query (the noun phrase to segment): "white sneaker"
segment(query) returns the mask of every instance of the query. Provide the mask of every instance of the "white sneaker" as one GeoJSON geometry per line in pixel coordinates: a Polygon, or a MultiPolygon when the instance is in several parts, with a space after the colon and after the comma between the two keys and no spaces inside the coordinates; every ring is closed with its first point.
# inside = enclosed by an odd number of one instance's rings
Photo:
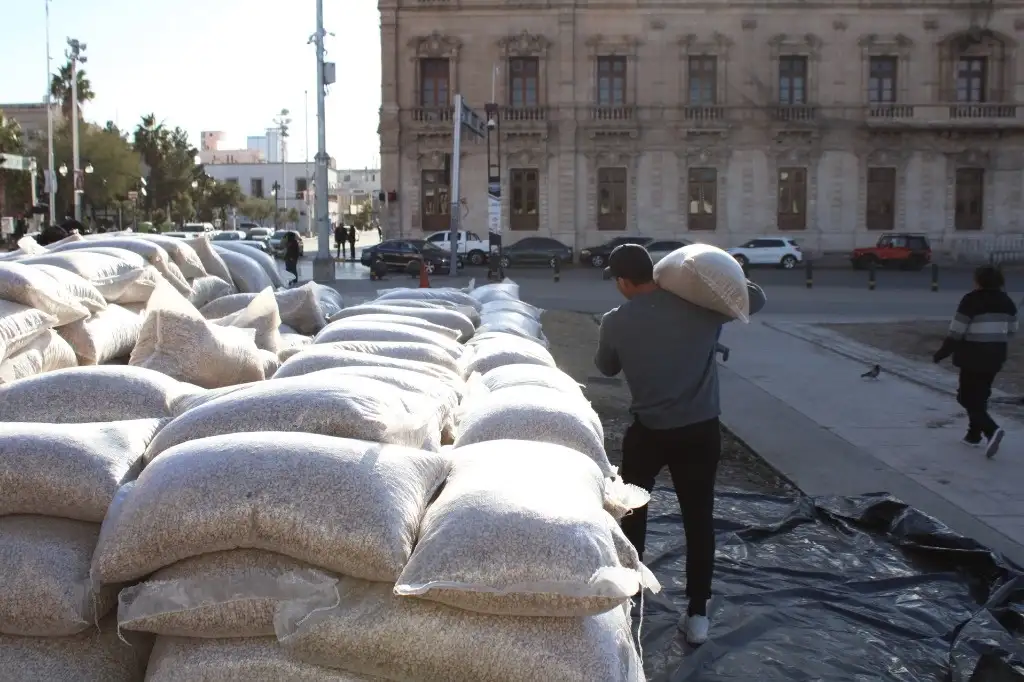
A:
{"type": "Polygon", "coordinates": [[[692,645],[700,645],[706,642],[709,635],[710,621],[707,616],[699,615],[684,615],[679,624],[680,629],[683,631],[686,641],[692,645]]]}
{"type": "Polygon", "coordinates": [[[1004,428],[998,428],[988,440],[985,454],[987,458],[991,458],[995,456],[1005,435],[1004,428]]]}

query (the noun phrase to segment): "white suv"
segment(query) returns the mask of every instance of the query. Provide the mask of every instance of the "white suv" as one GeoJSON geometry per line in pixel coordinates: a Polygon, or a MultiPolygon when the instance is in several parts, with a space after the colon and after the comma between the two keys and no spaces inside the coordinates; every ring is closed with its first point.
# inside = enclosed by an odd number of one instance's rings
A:
{"type": "Polygon", "coordinates": [[[726,249],[737,261],[741,266],[754,265],[772,265],[786,269],[791,269],[804,260],[800,247],[794,239],[783,237],[762,237],[753,239],[736,248],[726,249]]]}
{"type": "MultiPolygon", "coordinates": [[[[457,246],[459,254],[472,265],[482,265],[486,263],[490,248],[488,240],[481,239],[475,232],[459,231],[457,246]]],[[[425,240],[446,251],[450,251],[449,231],[440,231],[426,235],[425,240]]]]}

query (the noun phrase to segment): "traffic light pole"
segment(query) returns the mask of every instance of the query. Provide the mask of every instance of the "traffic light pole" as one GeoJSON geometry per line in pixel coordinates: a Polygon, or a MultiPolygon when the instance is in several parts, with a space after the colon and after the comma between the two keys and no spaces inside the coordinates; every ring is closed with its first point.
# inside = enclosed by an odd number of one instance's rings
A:
{"type": "Polygon", "coordinates": [[[454,96],[453,148],[451,164],[450,205],[450,230],[449,241],[451,253],[450,258],[449,275],[455,277],[458,271],[458,237],[461,218],[460,187],[461,145],[461,134],[463,127],[479,137],[485,137],[485,123],[465,102],[461,93],[454,96]]]}

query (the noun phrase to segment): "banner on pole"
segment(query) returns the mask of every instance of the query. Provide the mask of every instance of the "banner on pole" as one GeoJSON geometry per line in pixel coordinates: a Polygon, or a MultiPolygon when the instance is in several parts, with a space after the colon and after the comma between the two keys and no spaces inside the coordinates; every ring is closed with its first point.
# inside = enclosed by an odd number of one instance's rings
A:
{"type": "Polygon", "coordinates": [[[500,235],[502,231],[501,224],[501,190],[499,182],[490,182],[488,188],[488,216],[489,220],[488,227],[490,233],[500,235]]]}

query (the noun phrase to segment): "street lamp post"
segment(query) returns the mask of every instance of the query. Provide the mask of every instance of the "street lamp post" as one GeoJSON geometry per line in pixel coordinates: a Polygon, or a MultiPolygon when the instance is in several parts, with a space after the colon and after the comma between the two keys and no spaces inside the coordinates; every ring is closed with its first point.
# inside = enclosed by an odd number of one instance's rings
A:
{"type": "Polygon", "coordinates": [[[488,279],[494,281],[503,280],[503,269],[501,265],[502,248],[501,201],[501,145],[499,106],[494,102],[485,104],[485,115],[487,119],[486,145],[488,173],[488,228],[489,238],[488,279]],[[495,139],[495,145],[491,145],[492,133],[495,139]]]}
{"type": "MultiPolygon", "coordinates": [[[[77,177],[83,177],[83,174],[91,174],[95,171],[91,163],[87,163],[84,170],[74,170],[72,179],[76,179],[75,185],[81,184],[84,188],[84,182],[77,181],[77,177]]],[[[75,187],[74,190],[75,212],[76,216],[75,220],[81,222],[81,209],[80,196],[82,191],[75,187]]],[[[59,174],[63,177],[67,177],[69,170],[66,164],[62,163],[58,170],[59,174]]]]}
{"type": "Polygon", "coordinates": [[[316,48],[317,72],[317,83],[318,151],[316,156],[315,183],[316,219],[317,223],[318,245],[317,255],[314,261],[314,278],[319,281],[332,281],[335,275],[334,261],[330,253],[330,233],[328,199],[329,188],[328,179],[328,165],[329,157],[326,150],[326,115],[325,108],[326,86],[335,82],[335,64],[325,62],[325,38],[323,0],[316,0],[316,32],[313,38],[316,48]]]}
{"type": "Polygon", "coordinates": [[[47,71],[46,98],[48,157],[46,184],[49,206],[49,224],[53,226],[56,222],[56,206],[55,202],[56,186],[56,177],[54,145],[54,125],[51,101],[51,82],[52,76],[50,42],[50,15],[49,10],[50,0],[45,0],[46,28],[46,51],[47,71]]]}
{"type": "Polygon", "coordinates": [[[74,219],[80,222],[82,217],[81,199],[80,195],[84,188],[84,178],[80,170],[79,143],[78,86],[77,80],[78,64],[84,64],[87,60],[83,53],[87,46],[76,39],[67,38],[68,49],[65,53],[69,61],[71,68],[70,75],[71,81],[72,117],[72,153],[74,193],[74,219]]]}

